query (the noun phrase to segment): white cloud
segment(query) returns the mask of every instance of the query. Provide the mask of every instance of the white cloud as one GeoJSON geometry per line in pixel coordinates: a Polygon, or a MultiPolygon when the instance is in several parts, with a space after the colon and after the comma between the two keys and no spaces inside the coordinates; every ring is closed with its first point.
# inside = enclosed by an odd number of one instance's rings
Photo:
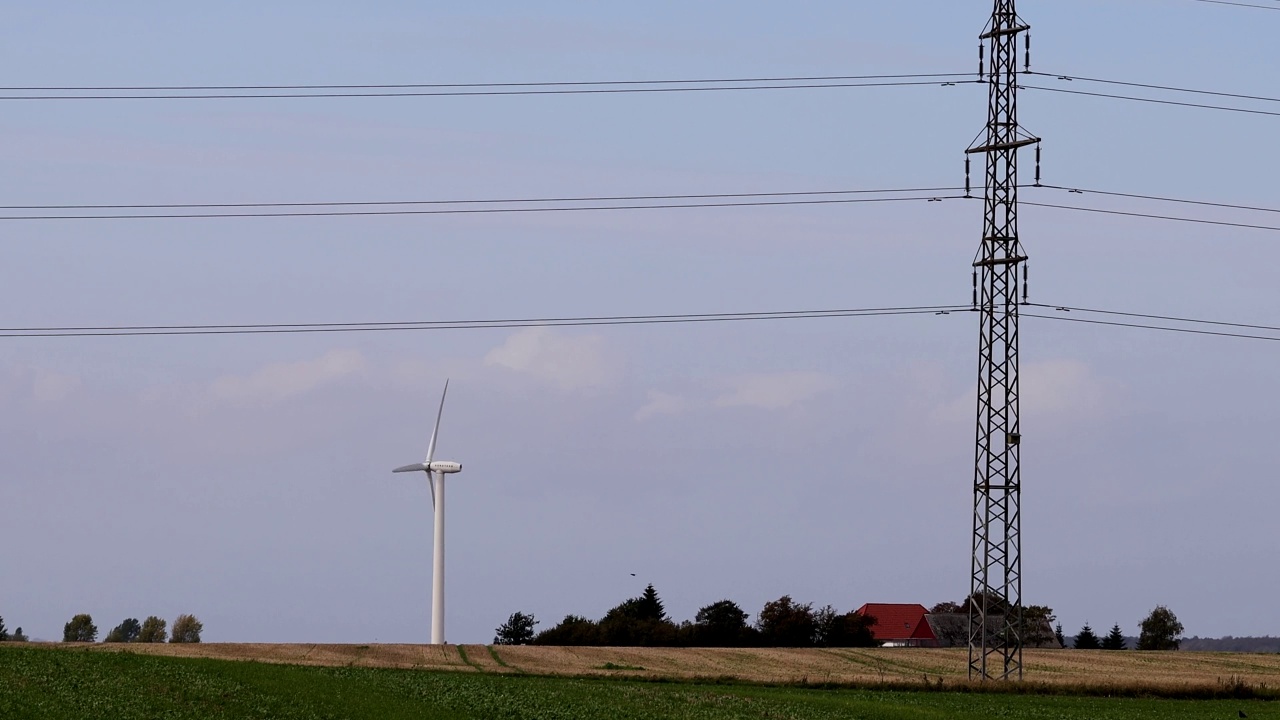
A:
{"type": "Polygon", "coordinates": [[[7,377],[0,376],[0,395],[8,396],[16,394],[20,398],[33,400],[38,403],[56,403],[65,399],[81,385],[80,377],[34,366],[21,365],[9,367],[7,377]]]}
{"type": "Polygon", "coordinates": [[[815,372],[793,371],[779,373],[742,375],[723,381],[724,391],[715,399],[714,404],[719,407],[755,407],[767,409],[782,409],[801,403],[837,386],[836,382],[831,376],[815,372]]]}
{"type": "Polygon", "coordinates": [[[643,421],[655,417],[665,415],[679,415],[691,409],[692,405],[688,399],[680,395],[651,390],[647,392],[648,402],[637,411],[634,416],[636,420],[643,421]]]}
{"type": "Polygon", "coordinates": [[[80,384],[80,377],[63,374],[37,367],[34,371],[34,377],[32,381],[32,392],[35,399],[39,402],[58,402],[70,395],[80,384]]]}
{"type": "Polygon", "coordinates": [[[566,390],[599,387],[613,383],[621,375],[621,363],[606,346],[601,336],[564,336],[544,327],[523,329],[510,336],[503,344],[487,353],[484,359],[485,365],[502,367],[514,371],[527,374],[566,390]]]}
{"type": "Polygon", "coordinates": [[[1087,365],[1079,361],[1061,359],[1031,363],[1023,370],[1022,387],[1024,412],[1060,415],[1064,414],[1092,416],[1104,410],[1109,404],[1108,400],[1119,391],[1118,383],[1097,377],[1087,365]]]}
{"type": "MultiPolygon", "coordinates": [[[[1068,359],[1055,359],[1025,363],[1021,367],[1021,411],[1023,415],[1060,418],[1074,418],[1095,416],[1103,412],[1112,403],[1108,400],[1121,390],[1117,382],[1099,377],[1084,362],[1068,359]]],[[[974,422],[976,410],[976,386],[971,386],[964,394],[937,407],[932,414],[934,420],[949,422],[959,421],[974,422]]]]}
{"type": "Polygon", "coordinates": [[[348,349],[334,349],[313,360],[268,365],[246,376],[224,376],[214,381],[209,389],[209,394],[213,399],[232,403],[271,402],[304,394],[362,371],[365,367],[364,357],[359,351],[348,349]]]}

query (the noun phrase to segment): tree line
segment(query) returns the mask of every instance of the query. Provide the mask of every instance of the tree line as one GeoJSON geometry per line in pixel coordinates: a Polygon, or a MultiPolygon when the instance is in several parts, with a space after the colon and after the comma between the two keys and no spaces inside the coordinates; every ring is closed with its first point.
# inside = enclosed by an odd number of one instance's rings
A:
{"type": "Polygon", "coordinates": [[[0,617],[0,642],[7,641],[26,642],[30,639],[24,633],[22,627],[17,627],[16,630],[10,633],[4,623],[3,617],[0,617]]]}
{"type": "MultiPolygon", "coordinates": [[[[156,616],[150,616],[141,622],[135,618],[127,618],[108,633],[102,642],[113,643],[200,643],[204,625],[193,615],[181,614],[176,618],[170,632],[165,620],[156,616]]],[[[76,614],[64,625],[63,642],[97,642],[99,631],[90,614],[76,614]]],[[[0,641],[28,642],[28,638],[20,626],[11,635],[6,629],[3,618],[0,616],[0,641]]]]}
{"type": "MultiPolygon", "coordinates": [[[[1136,650],[1176,650],[1180,648],[1184,627],[1173,612],[1163,605],[1157,605],[1139,625],[1139,634],[1136,644],[1136,650]]],[[[1072,646],[1076,649],[1128,650],[1128,639],[1124,636],[1120,624],[1115,624],[1107,636],[1100,639],[1087,621],[1073,639],[1072,646]]],[[[1061,625],[1056,630],[1065,647],[1065,641],[1061,636],[1061,625]]]]}
{"type": "Polygon", "coordinates": [[[871,631],[875,618],[853,612],[840,613],[830,605],[815,609],[812,603],[797,603],[788,594],[766,603],[753,623],[748,623],[749,615],[736,602],[726,599],[701,607],[692,621],[676,622],[669,617],[655,587],[650,583],[640,596],[625,600],[610,610],[598,621],[570,614],[553,627],[535,633],[539,621],[531,614],[515,612],[495,632],[494,644],[514,645],[700,647],[870,647],[878,645],[871,631]]]}

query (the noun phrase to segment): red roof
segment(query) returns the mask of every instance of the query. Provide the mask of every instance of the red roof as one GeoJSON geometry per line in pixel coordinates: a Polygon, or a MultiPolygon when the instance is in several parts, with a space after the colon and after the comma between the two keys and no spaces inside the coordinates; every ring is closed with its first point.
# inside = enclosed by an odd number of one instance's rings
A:
{"type": "Polygon", "coordinates": [[[862,615],[869,615],[875,618],[876,622],[871,628],[874,638],[880,642],[911,640],[937,640],[925,618],[928,609],[918,604],[892,604],[868,603],[859,608],[856,613],[862,615]]]}

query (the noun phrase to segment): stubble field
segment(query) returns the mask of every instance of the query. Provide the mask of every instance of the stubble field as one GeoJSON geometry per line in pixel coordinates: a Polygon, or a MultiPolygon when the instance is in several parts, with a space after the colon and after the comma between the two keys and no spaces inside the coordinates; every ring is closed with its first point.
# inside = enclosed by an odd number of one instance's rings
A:
{"type": "MultiPolygon", "coordinates": [[[[133,652],[167,656],[241,660],[315,666],[417,669],[480,673],[578,677],[617,676],[651,679],[738,681],[769,684],[893,685],[930,683],[953,687],[966,684],[968,652],[964,649],[883,648],[868,649],[819,649],[633,648],[375,644],[371,645],[210,643],[193,645],[58,645],[62,649],[98,652],[133,652]]],[[[1104,694],[1109,690],[1129,692],[1146,689],[1156,694],[1177,694],[1180,690],[1215,689],[1231,683],[1277,692],[1280,688],[1280,654],[1049,650],[1027,650],[1023,656],[1027,682],[1104,694]]]]}

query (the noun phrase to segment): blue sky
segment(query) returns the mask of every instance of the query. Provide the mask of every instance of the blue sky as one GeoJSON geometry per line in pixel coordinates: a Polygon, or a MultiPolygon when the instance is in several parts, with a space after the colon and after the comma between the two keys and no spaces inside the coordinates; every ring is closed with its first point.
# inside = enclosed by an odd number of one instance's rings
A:
{"type": "MultiPolygon", "coordinates": [[[[430,500],[424,483],[388,471],[423,454],[440,385],[453,378],[439,452],[467,468],[449,481],[449,640],[482,643],[512,611],[534,612],[547,626],[568,613],[597,616],[652,581],[679,620],[726,596],[753,613],[780,594],[850,610],[865,602],[937,602],[967,593],[977,318],[961,315],[688,326],[190,338],[18,339],[0,340],[0,453],[6,492],[0,534],[0,616],[34,636],[55,639],[71,614],[90,611],[104,631],[128,616],[198,614],[211,641],[422,642],[429,636],[430,500]]],[[[981,224],[979,203],[937,203],[429,217],[3,222],[5,326],[349,321],[737,311],[966,303],[981,224]]],[[[5,102],[0,119],[3,205],[428,199],[783,191],[956,185],[962,180],[963,149],[986,121],[983,89],[968,86],[603,96],[223,101],[5,102]]],[[[986,2],[907,3],[400,3],[38,4],[12,9],[1,32],[7,86],[499,82],[973,71],[986,2]]],[[[1023,330],[1025,599],[1054,606],[1067,629],[1120,623],[1129,633],[1156,603],[1171,606],[1193,635],[1279,634],[1274,528],[1275,344],[1026,320],[1023,330]]],[[[1275,233],[1025,208],[1021,225],[1037,302],[1276,324],[1275,233]]],[[[1019,119],[1044,140],[1046,183],[1274,206],[1275,118],[1026,91],[1019,119]]],[[[1277,96],[1272,13],[1181,0],[1108,2],[1021,2],[1032,28],[1036,70],[1277,96]]],[[[1037,190],[1023,198],[1167,214],[1169,207],[1037,190]]],[[[1256,223],[1256,214],[1174,208],[1177,213],[1256,223]]]]}

